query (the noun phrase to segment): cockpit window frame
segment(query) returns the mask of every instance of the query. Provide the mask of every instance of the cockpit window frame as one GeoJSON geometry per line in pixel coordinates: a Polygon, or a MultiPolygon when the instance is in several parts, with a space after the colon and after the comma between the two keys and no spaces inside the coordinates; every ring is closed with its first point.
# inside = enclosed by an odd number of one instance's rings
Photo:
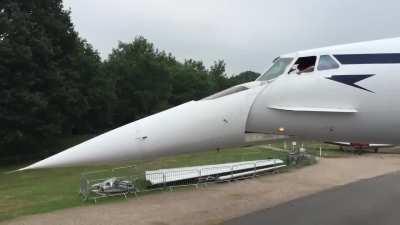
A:
{"type": "Polygon", "coordinates": [[[329,54],[322,54],[318,56],[318,61],[316,65],[316,67],[317,71],[321,71],[334,70],[340,69],[341,65],[342,66],[341,64],[336,58],[329,54]],[[337,66],[335,67],[328,68],[324,69],[321,69],[320,66],[321,58],[326,56],[329,57],[332,61],[336,63],[337,66]]]}
{"type": "Polygon", "coordinates": [[[300,56],[296,57],[294,61],[291,65],[290,68],[287,73],[289,75],[297,74],[298,75],[307,74],[311,74],[318,70],[316,68],[316,67],[319,61],[319,55],[307,55],[303,56],[300,56]],[[312,58],[314,61],[314,65],[304,69],[300,71],[296,68],[293,67],[301,62],[298,61],[301,59],[306,59],[308,58],[312,58]],[[310,68],[311,70],[308,69],[310,68]]]}
{"type": "MultiPolygon", "coordinates": [[[[274,59],[271,66],[261,75],[255,80],[258,81],[263,81],[270,82],[276,79],[281,76],[285,75],[289,69],[290,69],[296,58],[297,57],[278,57],[274,59]],[[284,70],[278,75],[270,79],[262,79],[275,65],[277,62],[278,61],[283,59],[284,60],[288,60],[288,61],[287,65],[286,65],[284,70]]],[[[269,76],[268,74],[267,78],[269,76]]]]}

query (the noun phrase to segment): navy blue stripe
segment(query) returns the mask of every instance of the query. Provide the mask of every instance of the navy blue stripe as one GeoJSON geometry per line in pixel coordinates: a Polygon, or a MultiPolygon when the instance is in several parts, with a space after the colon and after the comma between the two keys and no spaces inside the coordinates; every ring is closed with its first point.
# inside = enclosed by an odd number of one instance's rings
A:
{"type": "Polygon", "coordinates": [[[341,64],[395,64],[400,63],[400,53],[387,53],[385,54],[352,54],[334,55],[341,64]]]}

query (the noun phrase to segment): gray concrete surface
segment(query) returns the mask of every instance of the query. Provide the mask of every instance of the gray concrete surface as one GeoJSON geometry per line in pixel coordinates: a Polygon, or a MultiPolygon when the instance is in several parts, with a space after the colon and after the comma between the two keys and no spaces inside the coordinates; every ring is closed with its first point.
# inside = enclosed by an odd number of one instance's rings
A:
{"type": "Polygon", "coordinates": [[[280,225],[364,225],[396,225],[400,224],[400,172],[394,173],[341,186],[325,191],[285,203],[272,208],[249,214],[226,222],[224,225],[263,225],[267,224],[280,225]]]}

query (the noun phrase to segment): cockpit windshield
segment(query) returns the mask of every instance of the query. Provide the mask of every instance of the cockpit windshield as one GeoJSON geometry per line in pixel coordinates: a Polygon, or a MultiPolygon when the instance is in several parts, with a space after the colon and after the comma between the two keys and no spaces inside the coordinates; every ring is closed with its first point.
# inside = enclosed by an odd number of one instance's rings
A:
{"type": "Polygon", "coordinates": [[[256,80],[258,81],[268,81],[274,79],[279,76],[283,74],[286,70],[293,60],[293,58],[279,58],[275,60],[273,65],[271,66],[269,70],[268,70],[261,76],[256,80]]]}

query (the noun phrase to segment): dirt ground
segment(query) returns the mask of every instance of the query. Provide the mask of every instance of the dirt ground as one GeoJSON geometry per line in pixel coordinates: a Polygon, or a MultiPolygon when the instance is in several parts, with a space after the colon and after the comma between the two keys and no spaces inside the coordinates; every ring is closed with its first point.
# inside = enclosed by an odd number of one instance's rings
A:
{"type": "Polygon", "coordinates": [[[176,192],[168,192],[140,197],[117,203],[68,209],[51,213],[24,217],[3,223],[9,225],[75,225],[79,224],[92,225],[140,225],[144,224],[155,225],[170,225],[174,224],[191,225],[200,225],[219,224],[226,220],[244,215],[254,211],[271,207],[275,205],[340,185],[344,185],[356,181],[373,177],[400,170],[400,155],[386,154],[371,154],[360,156],[354,156],[345,158],[325,159],[320,160],[318,164],[286,173],[261,177],[254,179],[230,183],[212,185],[205,188],[176,192]]]}

